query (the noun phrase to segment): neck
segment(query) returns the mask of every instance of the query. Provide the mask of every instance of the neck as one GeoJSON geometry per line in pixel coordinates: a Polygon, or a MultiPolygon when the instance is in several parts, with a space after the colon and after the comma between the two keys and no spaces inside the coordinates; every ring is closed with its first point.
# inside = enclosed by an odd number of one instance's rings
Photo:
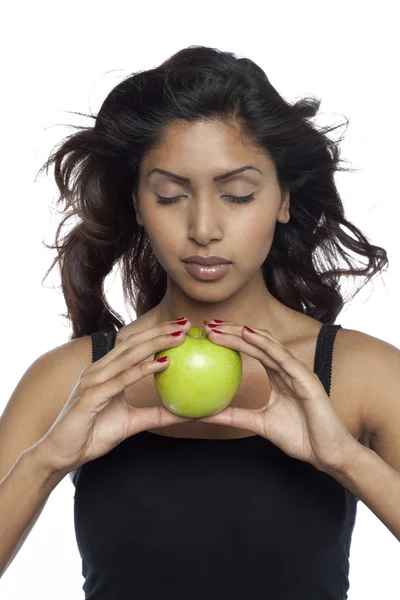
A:
{"type": "MultiPolygon", "coordinates": [[[[219,292],[219,301],[213,301],[212,296],[217,294],[211,288],[212,284],[203,284],[206,291],[206,286],[210,285],[209,301],[196,299],[194,294],[190,297],[180,288],[168,278],[167,290],[161,302],[154,309],[157,323],[174,320],[183,316],[191,321],[192,327],[201,328],[204,320],[218,319],[267,330],[278,340],[285,339],[289,331],[293,329],[293,319],[302,315],[284,305],[270,294],[261,274],[252,281],[248,283],[234,294],[224,298],[223,293],[219,292]]],[[[206,297],[206,292],[201,292],[202,297],[206,297]]],[[[219,285],[224,286],[222,281],[219,285]]]]}

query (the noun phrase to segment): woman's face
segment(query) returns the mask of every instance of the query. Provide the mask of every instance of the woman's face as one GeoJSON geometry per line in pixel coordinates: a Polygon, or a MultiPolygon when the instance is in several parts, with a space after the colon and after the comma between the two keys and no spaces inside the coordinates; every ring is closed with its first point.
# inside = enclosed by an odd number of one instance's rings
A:
{"type": "Polygon", "coordinates": [[[191,123],[180,121],[168,126],[162,144],[147,155],[140,166],[139,176],[138,201],[134,198],[138,223],[144,226],[156,257],[173,282],[190,297],[199,301],[221,301],[261,276],[261,267],[270,250],[277,220],[285,224],[289,219],[289,191],[283,196],[279,187],[274,164],[260,149],[244,143],[237,128],[220,122],[201,122],[191,123]],[[225,277],[211,284],[194,278],[188,273],[182,260],[191,255],[207,256],[211,254],[223,257],[232,262],[233,266],[225,277]],[[253,166],[235,175],[215,181],[216,177],[245,166],[253,166]],[[185,183],[153,169],[161,169],[188,179],[185,183]],[[249,202],[235,202],[228,196],[243,197],[253,195],[249,202]],[[177,199],[173,204],[158,203],[158,196],[177,199]]]}

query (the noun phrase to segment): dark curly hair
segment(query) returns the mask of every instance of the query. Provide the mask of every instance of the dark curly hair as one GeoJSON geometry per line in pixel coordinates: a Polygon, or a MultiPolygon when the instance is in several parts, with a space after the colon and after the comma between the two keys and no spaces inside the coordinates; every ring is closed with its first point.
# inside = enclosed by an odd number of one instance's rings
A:
{"type": "Polygon", "coordinates": [[[104,101],[97,115],[83,115],[95,119],[93,127],[72,126],[78,131],[66,137],[50,155],[38,173],[54,164],[54,176],[59,192],[57,204],[65,200],[64,217],[58,226],[55,245],[45,247],[57,250],[57,254],[45,277],[59,261],[63,292],[68,310],[63,316],[72,321],[71,340],[98,331],[118,330],[126,323],[108,304],[103,289],[104,279],[121,260],[124,300],[132,305],[138,317],[155,307],[163,298],[167,285],[167,274],[155,257],[144,229],[137,224],[133,196],[137,198],[139,165],[145,155],[159,144],[165,128],[179,118],[192,122],[204,120],[236,123],[249,140],[265,150],[275,163],[280,187],[290,191],[290,221],[286,224],[277,223],[271,249],[261,269],[270,293],[284,305],[325,323],[333,323],[346,302],[340,291],[339,276],[363,276],[363,284],[351,295],[351,300],[374,275],[388,265],[387,253],[383,248],[372,245],[359,229],[345,218],[342,202],[334,181],[334,171],[354,171],[339,165],[339,144],[326,135],[341,126],[318,127],[308,120],[316,115],[321,101],[306,97],[290,105],[272,86],[263,70],[248,58],[239,58],[232,53],[202,46],[191,46],[179,51],[156,68],[133,74],[114,87],[104,101]],[[66,220],[78,216],[76,223],[59,244],[61,230],[66,220]],[[367,258],[368,264],[358,268],[346,250],[367,258]],[[339,268],[339,255],[345,260],[345,268],[339,268]],[[342,227],[354,233],[352,238],[342,227]]]}

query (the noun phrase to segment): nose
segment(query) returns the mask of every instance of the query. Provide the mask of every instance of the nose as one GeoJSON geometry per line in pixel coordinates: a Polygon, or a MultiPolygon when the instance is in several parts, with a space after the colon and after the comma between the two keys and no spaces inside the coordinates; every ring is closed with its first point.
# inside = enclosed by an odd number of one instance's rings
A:
{"type": "Polygon", "coordinates": [[[187,220],[188,235],[190,239],[194,239],[198,243],[203,246],[208,244],[213,240],[221,240],[225,224],[223,213],[224,206],[216,200],[209,194],[204,194],[188,203],[187,220]]]}

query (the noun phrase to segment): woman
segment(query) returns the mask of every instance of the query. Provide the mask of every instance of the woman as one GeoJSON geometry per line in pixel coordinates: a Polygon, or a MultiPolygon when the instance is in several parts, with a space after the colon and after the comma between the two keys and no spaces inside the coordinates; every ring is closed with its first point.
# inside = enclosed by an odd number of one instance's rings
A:
{"type": "Polygon", "coordinates": [[[399,350],[383,341],[334,323],[345,303],[339,287],[339,276],[359,276],[366,283],[389,264],[385,250],[374,245],[346,218],[333,174],[340,170],[338,145],[326,135],[335,128],[320,129],[310,122],[321,103],[307,98],[290,105],[277,93],[262,70],[250,60],[199,45],[182,50],[155,69],[134,74],[114,88],[104,102],[93,124],[72,135],[52,154],[44,166],[54,165],[61,200],[66,200],[66,215],[57,232],[57,250],[63,290],[73,331],[69,342],[39,358],[26,375],[33,401],[29,414],[21,409],[28,389],[18,385],[1,420],[2,480],[0,486],[0,514],[12,513],[0,527],[3,546],[0,557],[3,573],[20,548],[54,487],[69,473],[75,485],[75,525],[86,596],[93,599],[187,597],[247,598],[262,594],[272,598],[347,598],[350,543],[359,499],[363,500],[396,536],[400,536],[399,411],[396,396],[399,383],[399,350]],[[237,393],[226,410],[196,420],[177,415],[163,407],[150,375],[167,369],[169,363],[154,360],[154,353],[182,344],[192,327],[203,327],[212,342],[241,352],[244,373],[237,393]],[[121,260],[125,299],[133,305],[138,319],[127,325],[109,306],[103,292],[104,279],[121,260]],[[70,215],[79,219],[59,245],[60,229],[70,215]],[[24,501],[16,491],[18,481],[29,481],[31,493],[24,501]],[[357,269],[347,250],[367,259],[367,266],[357,269]],[[371,490],[371,476],[380,484],[371,490]],[[348,266],[337,264],[340,254],[348,266]]]}

